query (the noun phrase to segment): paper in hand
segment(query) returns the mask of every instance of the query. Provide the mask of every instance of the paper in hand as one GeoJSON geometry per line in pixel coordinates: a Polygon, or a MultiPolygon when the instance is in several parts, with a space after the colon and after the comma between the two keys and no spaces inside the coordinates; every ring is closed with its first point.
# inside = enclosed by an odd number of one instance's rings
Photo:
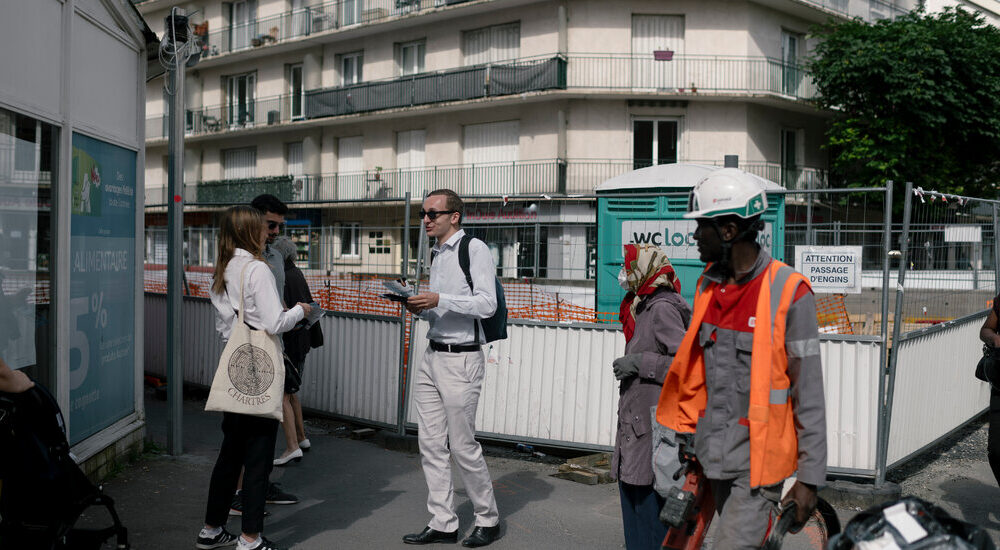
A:
{"type": "Polygon", "coordinates": [[[317,302],[313,302],[310,304],[311,308],[311,312],[302,321],[307,328],[312,326],[314,324],[326,313],[317,302]]]}
{"type": "Polygon", "coordinates": [[[400,279],[393,280],[388,280],[382,281],[383,286],[392,293],[400,296],[409,297],[415,295],[413,287],[407,285],[405,281],[400,279]]]}

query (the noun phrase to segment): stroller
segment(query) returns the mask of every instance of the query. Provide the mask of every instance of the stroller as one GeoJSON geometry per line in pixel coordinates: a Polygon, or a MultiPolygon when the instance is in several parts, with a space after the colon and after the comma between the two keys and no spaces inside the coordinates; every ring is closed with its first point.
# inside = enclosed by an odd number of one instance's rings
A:
{"type": "Polygon", "coordinates": [[[32,389],[20,394],[0,393],[0,548],[33,548],[49,550],[99,550],[110,538],[116,537],[116,549],[128,549],[127,532],[116,513],[112,499],[91,483],[73,459],[67,439],[63,417],[55,400],[49,391],[36,383],[32,389]],[[83,529],[75,526],[83,511],[93,506],[106,507],[114,524],[100,529],[83,529]]]}

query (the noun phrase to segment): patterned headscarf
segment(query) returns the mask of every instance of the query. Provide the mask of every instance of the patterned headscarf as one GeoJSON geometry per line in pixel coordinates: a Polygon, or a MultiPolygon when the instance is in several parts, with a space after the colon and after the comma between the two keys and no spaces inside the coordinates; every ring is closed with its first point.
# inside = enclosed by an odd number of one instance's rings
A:
{"type": "Polygon", "coordinates": [[[624,246],[624,267],[628,291],[621,304],[620,311],[620,320],[622,324],[627,342],[632,338],[635,328],[635,313],[637,307],[644,297],[652,293],[659,287],[666,286],[679,293],[681,289],[681,283],[665,253],[660,248],[646,244],[635,245],[630,244],[624,246]]]}

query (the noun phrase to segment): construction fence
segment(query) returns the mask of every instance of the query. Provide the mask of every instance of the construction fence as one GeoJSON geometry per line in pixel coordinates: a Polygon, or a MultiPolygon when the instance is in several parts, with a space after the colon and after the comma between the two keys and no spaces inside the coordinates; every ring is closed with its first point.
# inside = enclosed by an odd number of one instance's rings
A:
{"type": "MultiPolygon", "coordinates": [[[[815,291],[826,389],[830,470],[884,481],[886,473],[984,411],[989,389],[972,378],[978,331],[996,289],[996,252],[997,202],[907,190],[908,207],[893,220],[892,184],[880,188],[777,191],[769,194],[769,223],[758,240],[770,253],[808,275],[815,291]],[[927,402],[950,398],[962,404],[944,415],[927,402]]],[[[688,197],[683,193],[636,193],[552,199],[548,197],[469,198],[463,228],[489,245],[508,301],[512,338],[488,346],[488,375],[478,415],[480,433],[497,439],[603,450],[613,443],[613,414],[617,400],[617,387],[605,364],[624,351],[616,313],[623,293],[617,282],[623,243],[648,242],[665,247],[679,273],[687,273],[682,294],[692,293],[691,274],[701,270],[691,222],[682,218],[688,197]],[[566,412],[586,410],[585,418],[566,412]]],[[[299,212],[313,205],[295,205],[285,232],[299,247],[298,261],[316,298],[330,312],[323,322],[345,339],[328,341],[332,351],[311,358],[310,372],[342,369],[308,383],[313,408],[365,421],[366,415],[339,409],[331,381],[343,376],[363,383],[365,376],[351,365],[384,365],[386,347],[370,358],[354,344],[368,325],[399,335],[398,380],[370,397],[382,407],[371,423],[403,430],[412,425],[405,372],[423,350],[426,325],[406,315],[401,306],[381,298],[383,280],[406,277],[412,284],[427,285],[429,245],[416,217],[419,202],[383,201],[376,203],[331,203],[305,225],[299,212]],[[337,347],[359,357],[328,364],[337,347]]],[[[159,263],[156,229],[147,228],[146,303],[165,291],[165,271],[159,263]]],[[[187,304],[204,303],[211,279],[211,265],[192,260],[186,271],[187,304]]],[[[202,243],[187,245],[188,258],[209,252],[214,229],[188,228],[202,243]]],[[[366,398],[354,394],[356,412],[366,398]]],[[[147,323],[161,326],[164,320],[147,317],[147,323]]],[[[210,315],[199,305],[198,315],[210,315]]]]}

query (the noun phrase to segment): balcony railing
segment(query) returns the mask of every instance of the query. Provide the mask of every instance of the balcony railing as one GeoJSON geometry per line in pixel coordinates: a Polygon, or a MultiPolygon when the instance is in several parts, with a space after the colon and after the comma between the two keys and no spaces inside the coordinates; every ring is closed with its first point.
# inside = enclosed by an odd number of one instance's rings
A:
{"type": "MultiPolygon", "coordinates": [[[[538,195],[591,194],[596,186],[608,179],[631,171],[643,162],[625,159],[577,159],[569,160],[550,159],[545,160],[384,170],[317,175],[287,176],[191,183],[185,186],[185,202],[204,204],[244,204],[259,193],[272,193],[289,202],[322,202],[373,199],[401,199],[409,191],[412,199],[418,199],[431,190],[442,188],[452,189],[464,196],[538,195]]],[[[825,188],[827,184],[825,172],[815,168],[784,169],[780,164],[766,161],[740,162],[742,169],[781,184],[790,189],[825,188]]],[[[146,190],[146,205],[163,205],[168,201],[164,187],[151,187],[146,190]]],[[[722,166],[722,161],[684,160],[692,163],[722,166]]]]}
{"type": "Polygon", "coordinates": [[[219,30],[210,30],[202,23],[197,30],[204,30],[199,36],[204,47],[203,56],[208,57],[249,49],[343,28],[374,23],[386,19],[469,1],[465,0],[338,0],[259,18],[219,30]]]}
{"type": "MultiPolygon", "coordinates": [[[[219,105],[187,110],[186,133],[190,135],[243,129],[288,122],[300,119],[325,117],[437,103],[517,94],[548,89],[564,89],[566,85],[566,60],[559,57],[532,58],[432,73],[424,73],[333,88],[308,91],[301,95],[281,95],[262,98],[226,105],[219,105]]],[[[163,114],[146,119],[146,140],[167,137],[168,121],[163,114]]]]}
{"type": "Polygon", "coordinates": [[[652,53],[646,54],[569,54],[568,59],[567,89],[600,89],[673,94],[764,94],[801,99],[809,99],[815,96],[815,87],[802,66],[767,57],[716,56],[710,55],[672,55],[669,60],[657,60],[652,53]]]}
{"type": "MultiPolygon", "coordinates": [[[[658,61],[651,55],[572,54],[567,57],[558,56],[534,57],[438,72],[417,74],[338,87],[306,91],[301,95],[272,96],[228,105],[218,105],[188,110],[186,123],[188,135],[237,130],[292,121],[481,98],[557,89],[663,94],[686,96],[714,94],[741,95],[760,95],[799,100],[815,97],[815,87],[802,66],[764,57],[700,56],[675,56],[669,61],[658,61]]],[[[159,139],[167,136],[167,120],[162,114],[147,119],[146,139],[159,139]]]]}
{"type": "Polygon", "coordinates": [[[888,18],[895,18],[908,12],[909,10],[896,6],[891,2],[880,0],[797,0],[803,3],[822,8],[850,18],[857,17],[869,21],[875,21],[888,18]]]}

